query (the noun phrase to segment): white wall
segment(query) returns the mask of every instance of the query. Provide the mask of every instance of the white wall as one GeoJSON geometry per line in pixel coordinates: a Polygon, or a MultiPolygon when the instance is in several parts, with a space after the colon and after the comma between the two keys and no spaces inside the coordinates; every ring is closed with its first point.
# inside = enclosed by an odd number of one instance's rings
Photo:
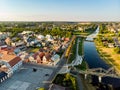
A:
{"type": "Polygon", "coordinates": [[[14,72],[19,69],[20,66],[21,68],[22,64],[22,59],[21,61],[17,63],[17,64],[12,67],[13,72],[14,72]]]}

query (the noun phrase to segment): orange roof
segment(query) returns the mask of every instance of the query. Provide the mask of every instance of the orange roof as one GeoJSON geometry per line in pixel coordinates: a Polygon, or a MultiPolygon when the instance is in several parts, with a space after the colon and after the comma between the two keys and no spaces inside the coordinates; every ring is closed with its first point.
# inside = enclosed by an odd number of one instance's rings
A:
{"type": "Polygon", "coordinates": [[[1,57],[0,58],[0,59],[5,61],[8,62],[15,58],[16,56],[13,52],[9,51],[0,50],[1,57]]]}
{"type": "Polygon", "coordinates": [[[70,38],[66,38],[63,40],[68,41],[70,40],[70,38]]]}
{"type": "Polygon", "coordinates": [[[1,60],[8,62],[10,65],[11,66],[13,66],[21,60],[20,57],[16,56],[13,52],[14,51],[8,50],[9,51],[1,50],[0,51],[0,56],[1,54],[0,59],[1,60]]]}

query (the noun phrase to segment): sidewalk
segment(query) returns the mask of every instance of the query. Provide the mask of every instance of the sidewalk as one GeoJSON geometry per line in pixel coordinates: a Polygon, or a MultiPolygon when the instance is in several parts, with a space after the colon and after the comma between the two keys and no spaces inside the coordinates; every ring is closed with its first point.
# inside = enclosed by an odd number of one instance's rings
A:
{"type": "Polygon", "coordinates": [[[78,53],[79,48],[79,44],[80,40],[78,38],[77,42],[76,55],[76,59],[72,61],[71,66],[73,66],[81,64],[83,60],[82,55],[81,57],[78,53]]]}

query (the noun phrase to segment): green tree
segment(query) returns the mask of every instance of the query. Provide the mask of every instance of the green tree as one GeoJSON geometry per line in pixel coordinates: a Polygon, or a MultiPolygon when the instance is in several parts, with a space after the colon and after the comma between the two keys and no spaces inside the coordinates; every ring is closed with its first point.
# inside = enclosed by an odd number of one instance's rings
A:
{"type": "Polygon", "coordinates": [[[40,88],[37,90],[45,90],[45,88],[40,88]]]}
{"type": "Polygon", "coordinates": [[[117,53],[120,53],[120,48],[118,47],[117,47],[113,50],[117,53]]]}

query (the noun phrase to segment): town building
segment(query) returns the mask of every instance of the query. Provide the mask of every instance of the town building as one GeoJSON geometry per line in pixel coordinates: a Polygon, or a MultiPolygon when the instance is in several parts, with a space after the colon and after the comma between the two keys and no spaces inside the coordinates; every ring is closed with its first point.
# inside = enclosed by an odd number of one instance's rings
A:
{"type": "Polygon", "coordinates": [[[6,73],[10,76],[17,70],[20,69],[18,68],[22,66],[22,61],[20,57],[15,54],[13,49],[9,48],[8,48],[4,50],[0,50],[0,59],[1,69],[3,67],[9,69],[5,71],[7,72],[6,73]]]}

